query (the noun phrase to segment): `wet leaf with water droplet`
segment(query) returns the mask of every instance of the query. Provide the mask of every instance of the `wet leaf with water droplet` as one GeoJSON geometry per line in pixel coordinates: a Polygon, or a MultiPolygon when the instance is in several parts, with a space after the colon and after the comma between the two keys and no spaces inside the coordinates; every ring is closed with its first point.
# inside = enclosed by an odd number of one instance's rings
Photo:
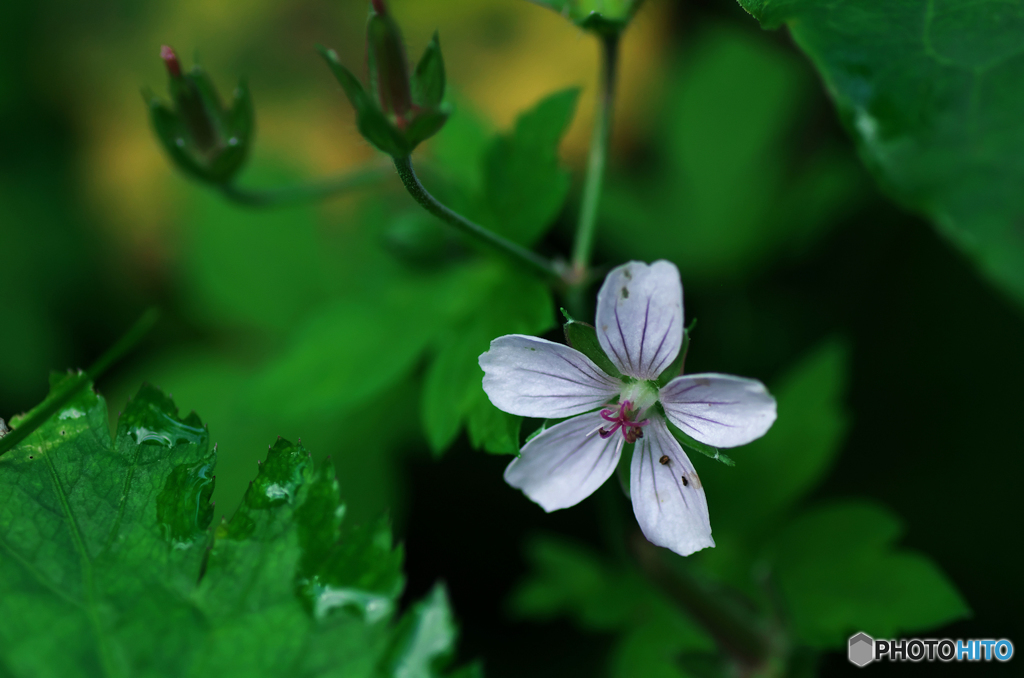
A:
{"type": "Polygon", "coordinates": [[[332,467],[315,469],[307,450],[282,439],[271,449],[237,512],[211,532],[214,455],[205,426],[194,413],[182,418],[170,398],[151,386],[143,386],[119,419],[116,437],[111,438],[106,403],[86,387],[0,460],[0,618],[18,622],[0,625],[0,666],[6,676],[120,675],[145,676],[440,676],[453,653],[455,630],[443,591],[434,593],[402,619],[396,619],[397,600],[403,590],[402,548],[395,548],[386,518],[365,526],[342,526],[343,511],[332,467]]]}

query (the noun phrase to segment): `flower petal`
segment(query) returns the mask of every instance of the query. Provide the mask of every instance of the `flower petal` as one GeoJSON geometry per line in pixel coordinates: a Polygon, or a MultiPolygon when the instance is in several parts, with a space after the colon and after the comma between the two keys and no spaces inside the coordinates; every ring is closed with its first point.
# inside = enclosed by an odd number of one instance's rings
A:
{"type": "Polygon", "coordinates": [[[623,374],[641,379],[655,379],[677,356],[681,346],[683,331],[683,312],[682,289],[678,270],[675,265],[665,261],[657,261],[650,265],[640,262],[630,262],[610,271],[598,295],[596,322],[598,337],[602,348],[623,374]]]}
{"type": "Polygon", "coordinates": [[[631,497],[635,516],[646,538],[651,542],[685,556],[704,548],[716,546],[712,538],[706,497],[699,478],[684,451],[669,431],[664,419],[654,416],[644,431],[644,437],[637,442],[631,464],[631,497]]]}
{"type": "Polygon", "coordinates": [[[507,335],[493,340],[488,351],[480,356],[479,365],[484,371],[483,388],[494,405],[505,412],[523,416],[547,418],[560,418],[583,413],[605,404],[621,390],[622,382],[607,375],[583,354],[568,346],[525,335],[507,335]]]}
{"type": "Polygon", "coordinates": [[[696,440],[712,446],[728,448],[746,444],[764,435],[776,419],[776,402],[760,381],[728,375],[708,373],[677,377],[660,390],[659,398],[670,421],[696,440]]]}
{"type": "Polygon", "coordinates": [[[593,493],[615,471],[624,441],[620,433],[603,440],[596,431],[606,422],[595,412],[574,417],[540,433],[523,447],[520,457],[512,461],[505,470],[504,477],[507,483],[521,490],[547,512],[575,505],[593,493]]]}

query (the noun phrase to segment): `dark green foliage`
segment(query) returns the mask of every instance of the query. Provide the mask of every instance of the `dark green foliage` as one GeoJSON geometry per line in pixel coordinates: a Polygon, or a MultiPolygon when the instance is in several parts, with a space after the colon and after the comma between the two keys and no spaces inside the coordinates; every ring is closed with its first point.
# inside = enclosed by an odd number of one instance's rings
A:
{"type": "Polygon", "coordinates": [[[795,40],[818,69],[846,124],[858,142],[863,159],[889,193],[905,205],[929,217],[940,231],[977,260],[982,270],[1020,301],[1024,300],[1024,247],[1020,224],[1024,214],[1024,168],[1019,161],[1024,151],[1024,134],[1019,115],[1024,97],[1024,62],[1019,57],[1021,32],[1024,28],[1024,9],[1019,4],[990,0],[968,3],[933,2],[929,0],[853,0],[824,4],[808,0],[771,3],[760,0],[741,0],[740,4],[769,29],[788,24],[795,40]]]}
{"type": "Polygon", "coordinates": [[[439,676],[450,661],[456,632],[443,588],[439,588],[395,624],[395,605],[403,587],[401,548],[395,550],[387,521],[356,528],[342,528],[343,511],[331,466],[316,469],[304,448],[280,439],[269,453],[235,514],[211,531],[214,454],[205,427],[194,413],[181,418],[170,398],[145,385],[119,418],[116,437],[110,438],[105,401],[87,387],[0,461],[0,616],[11,623],[0,625],[0,663],[5,675],[24,676],[439,676]]]}

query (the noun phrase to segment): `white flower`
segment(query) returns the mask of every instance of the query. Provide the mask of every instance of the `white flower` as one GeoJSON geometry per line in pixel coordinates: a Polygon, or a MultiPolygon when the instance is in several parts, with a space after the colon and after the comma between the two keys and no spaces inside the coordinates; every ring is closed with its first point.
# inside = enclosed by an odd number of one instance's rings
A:
{"type": "Polygon", "coordinates": [[[713,544],[704,487],[680,444],[669,430],[665,418],[696,440],[717,447],[732,447],[748,443],[766,433],[776,418],[776,402],[759,381],[714,373],[679,376],[659,389],[656,379],[679,355],[683,336],[682,286],[676,266],[660,260],[651,265],[632,261],[611,271],[598,294],[596,331],[601,348],[625,378],[609,376],[584,354],[568,346],[525,335],[507,335],[494,340],[478,361],[484,371],[483,388],[493,404],[503,411],[522,416],[544,418],[570,417],[529,440],[505,471],[504,479],[549,512],[575,505],[595,491],[615,471],[625,442],[636,442],[631,465],[630,495],[636,518],[647,540],[685,556],[713,544]]]}

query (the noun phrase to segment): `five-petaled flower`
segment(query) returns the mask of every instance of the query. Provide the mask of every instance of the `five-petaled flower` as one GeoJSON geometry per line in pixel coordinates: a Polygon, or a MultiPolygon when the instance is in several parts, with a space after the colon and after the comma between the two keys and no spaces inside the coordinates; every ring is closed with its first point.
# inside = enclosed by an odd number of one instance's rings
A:
{"type": "Polygon", "coordinates": [[[766,433],[776,418],[776,403],[760,381],[713,373],[678,376],[659,388],[657,379],[677,359],[683,340],[682,286],[676,266],[662,260],[649,265],[632,261],[611,271],[598,294],[596,332],[600,346],[623,377],[610,376],[584,354],[568,346],[525,335],[507,335],[494,340],[478,361],[484,372],[483,387],[492,403],[505,412],[528,417],[567,418],[530,439],[505,471],[504,479],[549,512],[575,505],[595,491],[615,471],[625,442],[636,443],[631,463],[630,494],[635,515],[647,540],[685,556],[713,544],[705,492],[691,463],[665,419],[696,440],[717,447],[732,447],[748,443],[766,433]]]}

